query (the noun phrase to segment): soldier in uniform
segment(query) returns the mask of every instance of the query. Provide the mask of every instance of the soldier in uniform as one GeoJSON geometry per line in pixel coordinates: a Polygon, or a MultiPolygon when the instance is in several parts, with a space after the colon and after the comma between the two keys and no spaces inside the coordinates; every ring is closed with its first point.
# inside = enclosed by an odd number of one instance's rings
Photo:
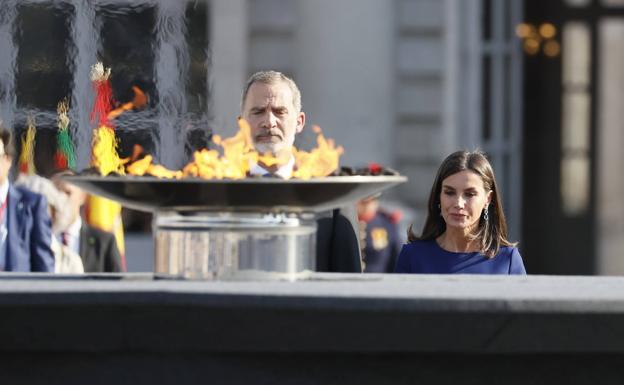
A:
{"type": "Polygon", "coordinates": [[[358,217],[360,228],[360,233],[362,257],[365,273],[390,273],[394,271],[396,260],[401,248],[402,243],[399,236],[397,223],[401,220],[401,213],[397,211],[393,212],[388,212],[379,208],[379,193],[378,195],[366,198],[358,202],[358,217]]]}

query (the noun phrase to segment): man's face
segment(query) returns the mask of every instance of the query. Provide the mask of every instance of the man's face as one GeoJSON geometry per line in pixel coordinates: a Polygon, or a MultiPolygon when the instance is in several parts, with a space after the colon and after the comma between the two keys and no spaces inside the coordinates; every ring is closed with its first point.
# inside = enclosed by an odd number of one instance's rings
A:
{"type": "Polygon", "coordinates": [[[285,154],[290,153],[297,133],[301,132],[305,123],[305,113],[295,110],[291,88],[285,83],[281,81],[273,84],[267,84],[259,82],[253,83],[250,87],[243,106],[242,117],[251,125],[251,133],[256,150],[261,153],[271,153],[278,157],[285,154]]]}
{"type": "Polygon", "coordinates": [[[359,220],[367,222],[373,219],[375,216],[379,207],[379,200],[376,198],[367,198],[360,200],[357,204],[357,211],[359,220]]]}
{"type": "Polygon", "coordinates": [[[71,213],[68,224],[73,223],[77,219],[80,214],[80,210],[82,206],[86,200],[86,193],[82,190],[75,186],[60,180],[58,177],[54,179],[54,183],[58,190],[63,193],[67,196],[69,205],[68,209],[71,213]]]}
{"type": "Polygon", "coordinates": [[[7,179],[9,174],[10,169],[12,165],[12,158],[8,155],[3,152],[2,152],[0,156],[0,183],[4,183],[7,179]]]}

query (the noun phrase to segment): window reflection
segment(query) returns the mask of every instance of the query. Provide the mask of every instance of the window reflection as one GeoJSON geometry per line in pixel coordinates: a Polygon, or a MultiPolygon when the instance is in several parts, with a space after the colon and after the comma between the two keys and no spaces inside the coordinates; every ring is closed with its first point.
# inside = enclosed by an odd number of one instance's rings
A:
{"type": "Polygon", "coordinates": [[[624,6],[624,0],[601,0],[602,5],[610,7],[620,7],[624,6]]]}
{"type": "Polygon", "coordinates": [[[565,2],[568,6],[573,7],[584,7],[590,4],[591,0],[566,0],[565,2]]]}
{"type": "Polygon", "coordinates": [[[624,191],[624,176],[621,169],[624,164],[624,155],[621,148],[624,143],[624,133],[621,126],[624,121],[624,110],[621,105],[624,98],[624,74],[622,70],[624,66],[624,23],[622,19],[608,18],[603,20],[598,24],[599,60],[600,65],[597,69],[598,79],[598,131],[596,151],[597,165],[597,197],[598,229],[597,233],[599,245],[597,271],[602,274],[624,274],[624,260],[620,254],[624,247],[624,207],[621,202],[624,191]]]}
{"type": "Polygon", "coordinates": [[[561,189],[563,197],[563,211],[568,214],[572,215],[586,211],[589,203],[589,187],[590,183],[589,164],[587,157],[581,156],[564,156],[561,163],[561,189]]]}
{"type": "Polygon", "coordinates": [[[588,211],[590,190],[590,126],[591,122],[590,65],[591,67],[589,29],[585,23],[577,22],[565,23],[563,30],[562,81],[563,88],[562,95],[561,178],[560,184],[562,203],[562,211],[567,215],[571,216],[583,214],[588,211]]]}

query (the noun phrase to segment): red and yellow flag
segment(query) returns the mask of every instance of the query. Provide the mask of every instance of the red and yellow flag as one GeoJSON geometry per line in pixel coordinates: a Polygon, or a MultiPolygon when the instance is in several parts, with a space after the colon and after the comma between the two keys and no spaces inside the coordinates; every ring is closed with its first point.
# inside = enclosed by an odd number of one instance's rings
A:
{"type": "MultiPolygon", "coordinates": [[[[90,117],[92,123],[96,123],[97,127],[94,131],[92,147],[92,165],[98,169],[101,175],[107,175],[112,172],[124,173],[123,165],[117,151],[118,144],[113,125],[109,118],[109,114],[112,110],[113,104],[112,89],[109,78],[111,72],[110,68],[105,69],[102,63],[98,63],[92,67],[91,78],[95,94],[95,101],[90,117]]],[[[125,250],[123,226],[121,215],[121,205],[113,201],[90,194],[86,206],[86,219],[89,224],[102,230],[112,232],[115,236],[122,259],[122,269],[126,270],[125,250]]]]}
{"type": "Polygon", "coordinates": [[[27,124],[27,128],[26,132],[22,134],[21,141],[21,149],[18,163],[19,167],[19,174],[32,175],[36,174],[36,171],[34,163],[34,151],[36,130],[35,125],[34,119],[32,117],[28,117],[27,124]]]}

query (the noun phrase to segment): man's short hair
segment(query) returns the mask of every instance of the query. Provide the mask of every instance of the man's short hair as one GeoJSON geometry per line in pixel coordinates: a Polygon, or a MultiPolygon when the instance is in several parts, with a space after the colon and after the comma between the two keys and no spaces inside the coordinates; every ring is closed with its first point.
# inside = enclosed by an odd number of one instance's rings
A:
{"type": "Polygon", "coordinates": [[[302,107],[301,102],[301,94],[299,89],[295,82],[289,77],[280,72],[271,70],[269,71],[260,71],[255,73],[248,79],[243,91],[241,101],[241,111],[243,111],[246,98],[251,85],[257,82],[270,85],[280,82],[286,83],[289,87],[293,96],[293,102],[296,112],[300,112],[302,107]]]}
{"type": "Polygon", "coordinates": [[[2,142],[2,152],[0,152],[0,156],[5,154],[13,158],[15,154],[15,150],[13,144],[11,131],[1,126],[0,127],[0,139],[2,142]]]}

